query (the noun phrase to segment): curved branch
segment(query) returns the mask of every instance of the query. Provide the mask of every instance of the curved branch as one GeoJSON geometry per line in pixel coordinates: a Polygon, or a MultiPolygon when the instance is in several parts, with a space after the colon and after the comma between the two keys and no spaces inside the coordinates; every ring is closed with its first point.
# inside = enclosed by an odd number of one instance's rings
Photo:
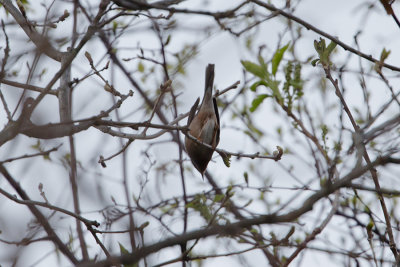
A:
{"type": "Polygon", "coordinates": [[[316,192],[303,202],[300,207],[283,215],[271,214],[258,216],[258,217],[242,219],[234,223],[223,225],[214,225],[207,228],[188,232],[179,236],[169,238],[165,240],[138,249],[134,252],[130,254],[126,254],[119,256],[110,257],[102,261],[85,263],[78,265],[80,267],[86,267],[109,266],[121,264],[131,264],[137,262],[144,257],[165,248],[177,245],[191,240],[203,238],[216,235],[224,236],[225,235],[235,235],[243,232],[243,229],[245,229],[255,225],[280,223],[293,221],[302,215],[313,209],[315,203],[333,193],[343,187],[347,187],[351,186],[351,181],[359,177],[373,168],[380,165],[384,165],[388,163],[400,164],[400,159],[395,159],[388,156],[386,157],[379,157],[370,164],[354,169],[340,180],[323,188],[316,192]]]}
{"type": "Polygon", "coordinates": [[[306,29],[311,30],[329,39],[340,46],[344,49],[374,63],[379,63],[384,67],[391,70],[400,72],[400,68],[392,65],[380,62],[380,60],[376,59],[370,55],[364,53],[348,45],[341,41],[337,38],[323,31],[309,23],[297,17],[278,8],[271,4],[266,3],[259,0],[250,0],[250,1],[271,11],[276,12],[281,15],[305,27],[306,29]]]}
{"type": "Polygon", "coordinates": [[[39,51],[45,53],[49,57],[59,62],[61,61],[62,55],[63,53],[55,49],[51,44],[48,39],[38,33],[33,27],[26,19],[11,2],[10,0],[0,0],[0,2],[4,7],[13,17],[33,43],[34,43],[39,51]]]}

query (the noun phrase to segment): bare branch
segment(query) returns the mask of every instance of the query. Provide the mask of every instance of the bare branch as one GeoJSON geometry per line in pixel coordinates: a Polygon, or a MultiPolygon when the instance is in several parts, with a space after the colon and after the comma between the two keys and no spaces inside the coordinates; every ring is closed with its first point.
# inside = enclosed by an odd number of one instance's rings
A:
{"type": "Polygon", "coordinates": [[[49,57],[55,60],[60,62],[62,57],[62,53],[56,50],[50,43],[47,38],[39,34],[33,27],[30,23],[18,10],[11,2],[10,0],[0,0],[0,2],[4,7],[14,18],[21,27],[36,46],[39,51],[45,54],[49,57]]]}
{"type": "MultiPolygon", "coordinates": [[[[374,63],[380,63],[380,61],[372,56],[355,49],[351,46],[346,44],[338,39],[338,38],[331,35],[327,33],[307,22],[303,20],[272,5],[258,0],[248,0],[271,11],[276,12],[285,17],[289,19],[298,23],[306,28],[306,29],[311,30],[329,39],[340,46],[344,49],[352,53],[370,61],[374,63]]],[[[383,62],[382,66],[388,69],[395,71],[400,71],[400,67],[393,66],[383,62]]]]}

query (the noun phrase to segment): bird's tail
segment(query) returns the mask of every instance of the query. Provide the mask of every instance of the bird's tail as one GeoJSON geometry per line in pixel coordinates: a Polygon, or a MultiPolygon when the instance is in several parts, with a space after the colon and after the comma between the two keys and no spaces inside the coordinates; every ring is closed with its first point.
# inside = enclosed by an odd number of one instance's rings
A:
{"type": "Polygon", "coordinates": [[[214,64],[208,64],[207,68],[206,66],[205,81],[205,97],[210,98],[212,97],[212,91],[214,79],[214,64]]]}

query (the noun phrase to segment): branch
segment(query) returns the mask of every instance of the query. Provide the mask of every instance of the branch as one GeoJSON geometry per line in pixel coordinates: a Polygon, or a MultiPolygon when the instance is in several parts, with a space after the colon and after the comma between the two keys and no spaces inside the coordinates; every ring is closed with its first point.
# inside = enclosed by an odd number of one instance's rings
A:
{"type": "Polygon", "coordinates": [[[63,54],[55,49],[50,43],[48,39],[37,32],[27,20],[11,2],[10,0],[0,0],[0,2],[4,7],[13,17],[26,34],[32,41],[36,46],[39,51],[45,54],[49,57],[55,60],[60,62],[63,54]]]}
{"type": "Polygon", "coordinates": [[[303,26],[308,30],[311,30],[329,39],[340,46],[344,49],[365,59],[374,63],[379,63],[384,67],[390,69],[394,71],[400,71],[400,67],[398,67],[384,63],[379,60],[352,47],[339,40],[338,38],[331,35],[323,31],[309,23],[297,17],[278,8],[271,4],[266,3],[259,0],[250,0],[250,1],[271,11],[276,12],[290,20],[294,21],[303,26]]]}
{"type": "Polygon", "coordinates": [[[25,135],[31,137],[42,139],[51,139],[63,137],[75,134],[82,131],[87,129],[95,123],[91,121],[87,122],[83,122],[76,125],[74,122],[69,122],[52,124],[52,123],[44,125],[35,125],[29,121],[29,122],[24,124],[20,129],[20,133],[25,135]]]}
{"type": "MultiPolygon", "coordinates": [[[[29,90],[37,92],[41,92],[40,93],[45,91],[45,88],[40,87],[28,84],[25,84],[17,82],[4,79],[0,79],[0,83],[15,87],[29,90]]],[[[49,89],[51,90],[47,90],[46,93],[52,95],[57,96],[58,91],[57,90],[49,89]]]]}
{"type": "Polygon", "coordinates": [[[177,4],[183,1],[177,0],[161,1],[151,4],[145,1],[131,0],[111,0],[116,4],[122,7],[129,9],[137,10],[137,9],[141,10],[154,8],[156,9],[168,11],[172,13],[178,13],[193,14],[211,16],[217,19],[226,18],[231,18],[235,16],[235,12],[245,5],[249,3],[249,1],[245,1],[241,3],[235,7],[229,10],[221,12],[214,12],[199,10],[183,9],[170,7],[170,3],[177,4]]]}
{"type": "MultiPolygon", "coordinates": [[[[78,262],[77,258],[74,255],[62,241],[53,229],[49,223],[47,219],[39,210],[35,205],[28,205],[28,207],[33,214],[44,229],[48,235],[57,247],[75,266],[78,262]]],[[[18,182],[13,178],[4,166],[0,163],[0,171],[6,179],[17,192],[24,201],[30,201],[30,199],[24,190],[20,186],[18,182]]]]}
{"type": "Polygon", "coordinates": [[[147,10],[153,8],[159,8],[157,9],[163,8],[167,8],[172,5],[178,4],[186,0],[165,0],[152,3],[147,3],[147,1],[135,0],[113,0],[113,2],[119,6],[129,9],[136,10],[147,10]]]}
{"type": "Polygon", "coordinates": [[[62,208],[49,204],[46,202],[42,202],[30,200],[23,200],[19,199],[15,196],[0,188],[0,193],[7,197],[9,199],[17,203],[25,205],[29,207],[34,206],[39,206],[47,208],[55,211],[60,212],[75,218],[82,222],[86,225],[92,225],[98,227],[101,225],[96,221],[89,220],[77,214],[62,208]]]}
{"type": "Polygon", "coordinates": [[[10,121],[0,133],[0,146],[13,138],[18,134],[21,133],[27,136],[42,139],[52,139],[71,135],[87,129],[97,123],[100,119],[109,115],[114,110],[120,107],[125,100],[133,95],[133,91],[129,91],[127,95],[122,95],[118,101],[105,111],[102,111],[100,114],[90,118],[74,121],[63,122],[54,124],[52,123],[44,125],[35,125],[28,119],[26,119],[28,110],[34,101],[32,98],[28,98],[24,104],[24,107],[17,121],[10,121]]]}
{"type": "Polygon", "coordinates": [[[312,195],[302,203],[299,208],[282,215],[278,215],[274,213],[269,215],[264,215],[252,218],[246,218],[230,224],[222,225],[213,225],[205,229],[192,231],[178,236],[169,238],[160,242],[137,249],[134,253],[117,256],[113,256],[101,261],[85,263],[78,265],[80,267],[88,267],[109,266],[121,264],[131,264],[137,262],[144,257],[165,248],[181,244],[188,241],[216,235],[222,236],[226,235],[230,236],[242,233],[244,228],[245,229],[255,225],[272,224],[287,222],[292,222],[307,212],[313,209],[315,203],[333,193],[343,187],[349,187],[352,180],[356,179],[373,168],[379,165],[384,165],[388,163],[400,163],[400,159],[394,159],[388,156],[386,157],[379,157],[370,164],[354,169],[340,180],[321,189],[312,195]]]}
{"type": "MultiPolygon", "coordinates": [[[[392,227],[390,215],[387,208],[384,197],[380,192],[380,184],[378,176],[376,169],[372,168],[368,171],[370,172],[376,189],[377,189],[377,193],[385,220],[386,226],[386,230],[388,234],[389,240],[389,246],[393,254],[393,255],[397,262],[399,259],[399,254],[397,250],[397,246],[395,242],[392,227]]],[[[335,92],[338,97],[339,98],[344,110],[352,125],[356,134],[360,134],[360,128],[356,122],[339,88],[338,81],[333,78],[331,74],[329,64],[328,66],[324,66],[324,69],[327,79],[331,82],[335,89],[335,92]]],[[[362,155],[366,163],[369,164],[371,163],[370,157],[364,143],[360,142],[359,144],[355,144],[356,146],[360,145],[360,155],[362,155]]]]}
{"type": "Polygon", "coordinates": [[[26,154],[22,156],[11,158],[7,159],[3,161],[0,161],[0,164],[8,163],[13,161],[23,159],[39,156],[49,156],[50,153],[58,150],[58,148],[60,148],[62,144],[61,144],[56,147],[51,148],[53,149],[37,152],[39,153],[30,154],[26,154]]]}

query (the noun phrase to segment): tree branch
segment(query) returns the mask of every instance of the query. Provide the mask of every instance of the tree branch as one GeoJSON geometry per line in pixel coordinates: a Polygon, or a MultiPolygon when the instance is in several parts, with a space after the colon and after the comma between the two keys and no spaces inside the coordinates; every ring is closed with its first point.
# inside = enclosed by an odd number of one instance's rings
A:
{"type": "Polygon", "coordinates": [[[245,218],[234,223],[223,225],[213,225],[207,228],[193,231],[174,237],[169,238],[151,245],[145,246],[132,253],[119,256],[114,256],[101,261],[80,264],[79,267],[89,267],[110,266],[120,264],[130,264],[135,263],[144,257],[165,248],[177,245],[191,240],[203,238],[216,235],[224,236],[225,235],[231,236],[244,232],[242,230],[255,225],[268,224],[273,224],[293,221],[305,213],[313,209],[314,204],[321,199],[326,197],[341,188],[350,186],[352,180],[356,179],[376,166],[383,165],[394,162],[399,163],[400,159],[394,159],[388,156],[386,157],[379,157],[371,163],[355,169],[336,182],[317,191],[304,201],[299,208],[282,215],[278,215],[274,213],[269,215],[264,215],[252,218],[245,218]]]}

